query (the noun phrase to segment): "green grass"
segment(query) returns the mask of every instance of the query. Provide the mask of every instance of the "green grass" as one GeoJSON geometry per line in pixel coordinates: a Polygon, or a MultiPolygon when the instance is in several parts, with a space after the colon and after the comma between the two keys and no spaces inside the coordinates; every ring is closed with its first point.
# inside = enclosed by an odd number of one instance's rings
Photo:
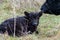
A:
{"type": "MultiPolygon", "coordinates": [[[[39,21],[39,25],[37,29],[39,32],[39,34],[37,34],[33,33],[33,34],[19,37],[14,37],[16,38],[8,36],[4,35],[6,36],[2,35],[0,38],[1,39],[2,38],[8,40],[44,40],[48,39],[49,40],[47,37],[48,35],[49,37],[49,35],[48,31],[52,30],[54,27],[58,27],[57,26],[60,22],[60,16],[58,16],[47,14],[43,14],[40,19],[39,21]],[[3,38],[3,36],[4,36],[4,37],[3,38]]],[[[6,1],[1,4],[0,5],[0,23],[1,23],[5,20],[13,17],[13,13],[12,10],[13,10],[11,6],[12,5],[8,5],[10,4],[6,1]]],[[[29,11],[27,12],[36,11],[36,8],[32,8],[26,7],[28,8],[23,8],[17,9],[16,7],[16,16],[20,16],[24,15],[24,11],[29,11]]],[[[57,34],[58,30],[57,33],[55,30],[56,33],[53,35],[56,35],[57,34]]],[[[57,38],[58,40],[60,39],[58,38],[57,38]]],[[[51,38],[50,40],[52,40],[51,38]]]]}

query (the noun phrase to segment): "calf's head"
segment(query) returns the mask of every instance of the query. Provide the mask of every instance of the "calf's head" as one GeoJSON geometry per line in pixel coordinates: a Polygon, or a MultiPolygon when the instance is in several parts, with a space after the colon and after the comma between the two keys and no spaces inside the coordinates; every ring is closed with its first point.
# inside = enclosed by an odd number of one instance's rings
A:
{"type": "Polygon", "coordinates": [[[42,15],[42,13],[40,12],[31,12],[29,13],[25,11],[26,12],[24,12],[26,17],[28,20],[30,26],[38,26],[39,21],[39,17],[43,16],[42,15]]]}

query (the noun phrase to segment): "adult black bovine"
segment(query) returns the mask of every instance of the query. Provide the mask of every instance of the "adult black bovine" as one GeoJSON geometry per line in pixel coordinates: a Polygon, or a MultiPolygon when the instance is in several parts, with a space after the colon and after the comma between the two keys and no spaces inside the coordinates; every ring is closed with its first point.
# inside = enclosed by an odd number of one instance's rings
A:
{"type": "Polygon", "coordinates": [[[42,11],[45,13],[51,14],[60,15],[60,0],[46,0],[46,2],[42,5],[41,10],[42,11]]]}

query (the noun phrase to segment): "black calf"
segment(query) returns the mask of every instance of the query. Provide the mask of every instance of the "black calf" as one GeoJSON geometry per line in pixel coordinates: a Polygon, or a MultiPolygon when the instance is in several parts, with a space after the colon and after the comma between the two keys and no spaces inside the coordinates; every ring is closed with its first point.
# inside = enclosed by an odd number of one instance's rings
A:
{"type": "MultiPolygon", "coordinates": [[[[27,20],[23,17],[19,17],[15,18],[16,20],[16,24],[15,28],[16,26],[15,34],[16,36],[25,35],[23,34],[27,33],[27,26],[28,28],[27,20]]],[[[7,31],[9,35],[13,35],[14,33],[14,18],[10,18],[12,19],[9,19],[5,21],[1,24],[0,25],[0,32],[3,33],[6,31],[7,31]]]]}
{"type": "Polygon", "coordinates": [[[42,13],[40,12],[34,12],[36,13],[32,12],[28,13],[29,12],[24,12],[26,13],[26,17],[28,21],[28,33],[30,30],[31,35],[35,30],[36,32],[37,27],[39,23],[39,17],[43,16],[42,15],[42,13]]]}
{"type": "Polygon", "coordinates": [[[36,32],[37,27],[39,23],[39,17],[43,16],[42,15],[42,13],[38,12],[34,12],[36,13],[32,12],[28,13],[29,12],[24,12],[25,16],[14,18],[13,18],[6,20],[0,24],[0,33],[5,33],[7,31],[9,35],[13,35],[14,33],[14,19],[16,19],[16,24],[15,28],[16,26],[15,35],[17,36],[26,35],[24,34],[33,33],[35,30],[36,32]]]}

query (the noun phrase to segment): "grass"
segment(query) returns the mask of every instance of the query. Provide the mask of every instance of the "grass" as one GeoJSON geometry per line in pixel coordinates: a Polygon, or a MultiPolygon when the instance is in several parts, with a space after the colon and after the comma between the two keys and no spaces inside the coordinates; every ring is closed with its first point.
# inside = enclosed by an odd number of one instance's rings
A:
{"type": "MultiPolygon", "coordinates": [[[[16,38],[12,37],[11,37],[6,34],[4,34],[0,35],[0,39],[1,39],[4,40],[2,39],[9,40],[54,40],[56,36],[57,35],[59,35],[60,33],[58,34],[58,31],[60,31],[60,30],[55,31],[56,30],[52,31],[52,30],[60,24],[60,16],[58,16],[47,14],[43,14],[40,19],[39,21],[39,25],[37,29],[39,32],[39,34],[37,34],[33,33],[33,34],[19,37],[14,37],[16,38]],[[50,32],[51,31],[53,32],[50,32]]],[[[0,5],[0,23],[1,23],[5,20],[13,17],[13,13],[12,10],[13,10],[10,4],[6,1],[1,4],[0,5]]],[[[21,16],[24,15],[24,11],[29,11],[27,12],[35,11],[39,8],[35,9],[37,8],[32,8],[26,7],[28,8],[21,8],[17,9],[16,7],[16,14],[17,16],[21,16]]],[[[57,36],[56,40],[60,40],[60,37],[59,39],[60,36],[58,36],[57,36]]],[[[38,4],[38,6],[39,6],[39,5],[38,4]]]]}

